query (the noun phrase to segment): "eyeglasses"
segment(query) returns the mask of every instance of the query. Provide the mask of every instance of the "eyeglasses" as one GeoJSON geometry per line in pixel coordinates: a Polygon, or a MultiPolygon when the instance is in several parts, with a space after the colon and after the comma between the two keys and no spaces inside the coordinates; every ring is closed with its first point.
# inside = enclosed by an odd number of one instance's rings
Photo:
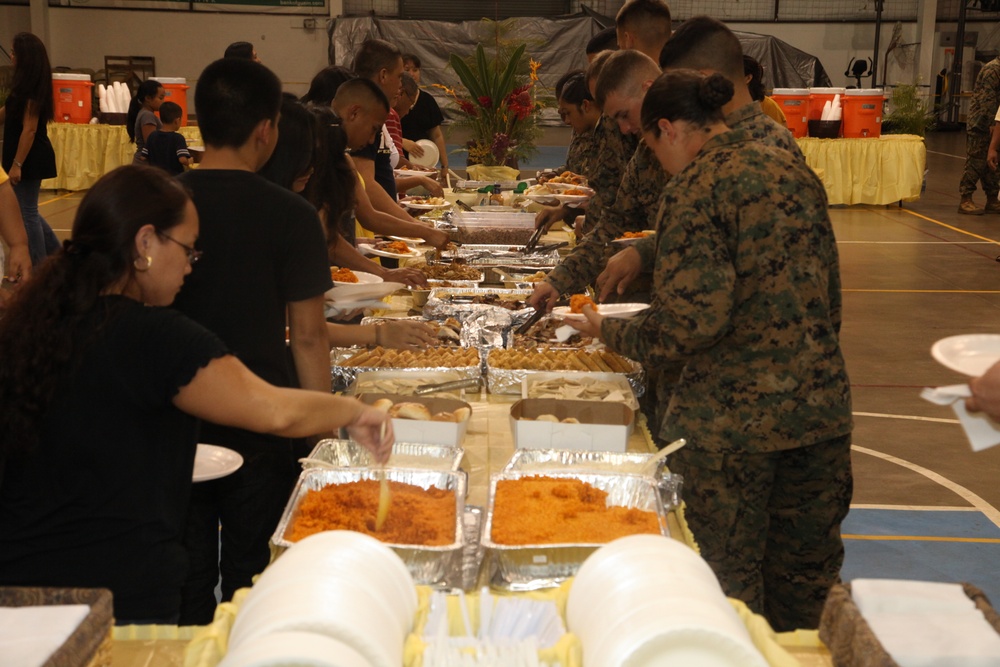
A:
{"type": "Polygon", "coordinates": [[[198,250],[175,239],[166,233],[161,231],[157,231],[157,234],[178,245],[183,248],[186,252],[189,263],[193,265],[198,262],[203,255],[203,251],[198,250]]]}

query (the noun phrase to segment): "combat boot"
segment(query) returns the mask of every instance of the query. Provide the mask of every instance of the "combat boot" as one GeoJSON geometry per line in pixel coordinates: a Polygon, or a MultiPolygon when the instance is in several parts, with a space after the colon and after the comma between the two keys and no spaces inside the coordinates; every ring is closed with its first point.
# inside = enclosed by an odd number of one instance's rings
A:
{"type": "Polygon", "coordinates": [[[958,209],[958,213],[969,215],[984,215],[985,210],[976,206],[973,201],[971,195],[967,196],[962,196],[958,209]]]}
{"type": "Polygon", "coordinates": [[[988,199],[984,209],[986,213],[995,214],[1000,214],[1000,199],[996,198],[991,198],[993,199],[988,199]]]}

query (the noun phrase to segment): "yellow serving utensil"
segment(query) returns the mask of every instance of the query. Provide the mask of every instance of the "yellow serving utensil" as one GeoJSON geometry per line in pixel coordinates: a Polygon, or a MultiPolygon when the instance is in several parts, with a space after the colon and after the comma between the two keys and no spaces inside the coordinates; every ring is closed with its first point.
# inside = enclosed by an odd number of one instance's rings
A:
{"type": "MultiPolygon", "coordinates": [[[[380,484],[379,501],[376,518],[375,530],[380,531],[387,517],[391,503],[391,491],[389,486],[384,464],[380,466],[381,477],[380,484]]],[[[386,425],[383,421],[380,433],[380,444],[384,439],[386,425]]]]}

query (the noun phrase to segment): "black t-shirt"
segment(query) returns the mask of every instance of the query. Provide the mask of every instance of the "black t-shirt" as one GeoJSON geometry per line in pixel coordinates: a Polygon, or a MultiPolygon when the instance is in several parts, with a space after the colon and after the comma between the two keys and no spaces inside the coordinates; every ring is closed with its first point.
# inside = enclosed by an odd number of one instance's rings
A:
{"type": "Polygon", "coordinates": [[[191,158],[184,137],[179,133],[170,131],[154,130],[146,140],[145,144],[140,153],[146,159],[148,164],[161,168],[174,175],[178,175],[184,172],[184,166],[179,161],[180,157],[191,158]]]}
{"type": "Polygon", "coordinates": [[[401,120],[403,137],[413,141],[430,138],[430,130],[442,124],[444,118],[439,106],[433,96],[425,90],[421,90],[414,105],[406,115],[401,120]]]}
{"type": "MultiPolygon", "coordinates": [[[[38,122],[35,136],[30,150],[23,162],[21,173],[22,179],[30,181],[54,178],[57,174],[55,153],[47,134],[47,121],[40,118],[38,122]]],[[[23,127],[23,118],[27,102],[10,94],[5,102],[6,116],[3,132],[2,166],[8,173],[13,165],[23,127]]]]}
{"type": "Polygon", "coordinates": [[[352,156],[359,157],[374,161],[374,169],[375,179],[395,201],[397,196],[395,177],[391,163],[391,147],[387,143],[385,131],[380,131],[376,137],[375,141],[362,149],[351,152],[352,156]]]}
{"type": "MultiPolygon", "coordinates": [[[[205,253],[179,293],[173,306],[218,335],[249,369],[271,384],[284,387],[296,386],[294,371],[285,344],[286,303],[314,298],[332,287],[323,230],[315,209],[306,200],[256,174],[244,171],[195,169],[178,177],[190,190],[200,218],[200,234],[196,246],[205,253]]],[[[240,445],[257,446],[275,442],[277,438],[205,424],[203,442],[213,442],[240,449],[240,445]]]]}
{"type": "Polygon", "coordinates": [[[227,353],[224,344],[212,333],[171,309],[148,307],[121,296],[103,297],[85,329],[92,331],[110,319],[82,356],[81,365],[57,391],[43,424],[40,443],[29,455],[8,459],[0,483],[0,585],[109,588],[113,591],[115,617],[119,620],[165,619],[177,614],[188,559],[180,542],[190,494],[198,421],[173,406],[172,399],[210,361],[227,353]]]}

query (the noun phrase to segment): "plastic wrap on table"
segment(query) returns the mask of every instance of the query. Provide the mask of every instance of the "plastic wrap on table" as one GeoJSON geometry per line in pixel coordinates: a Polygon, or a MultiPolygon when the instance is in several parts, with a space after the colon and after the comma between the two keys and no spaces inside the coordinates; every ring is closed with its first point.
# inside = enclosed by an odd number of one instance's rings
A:
{"type": "MultiPolygon", "coordinates": [[[[372,371],[385,370],[399,371],[407,373],[413,373],[416,378],[422,374],[448,372],[453,375],[457,373],[456,379],[476,378],[482,376],[481,365],[481,354],[474,365],[454,367],[433,366],[410,368],[379,367],[369,366],[346,366],[342,364],[364,348],[332,348],[331,353],[331,371],[333,391],[343,391],[350,387],[360,373],[372,371]]],[[[450,348],[457,350],[461,348],[450,348]]]]}
{"type": "MultiPolygon", "coordinates": [[[[496,568],[499,585],[520,589],[530,589],[554,586],[574,575],[587,557],[603,545],[599,543],[567,543],[524,545],[505,545],[495,543],[492,539],[495,500],[497,481],[536,476],[537,472],[522,470],[505,472],[492,476],[490,484],[490,502],[483,531],[482,543],[496,568]]],[[[545,476],[554,478],[577,479],[606,492],[608,507],[625,507],[653,512],[657,515],[660,531],[665,536],[669,535],[666,514],[655,481],[647,476],[615,473],[547,472],[545,476]]]]}
{"type": "Polygon", "coordinates": [[[271,540],[277,547],[287,548],[295,544],[286,538],[301,503],[309,491],[317,491],[331,484],[342,484],[367,480],[381,480],[383,473],[389,480],[428,489],[432,487],[454,492],[456,501],[455,541],[445,546],[423,546],[386,543],[403,561],[417,584],[434,585],[443,583],[448,572],[459,566],[465,541],[464,534],[464,501],[466,493],[466,477],[461,471],[442,471],[407,469],[387,467],[383,470],[375,468],[315,469],[305,470],[301,473],[271,540]]]}
{"type": "MultiPolygon", "coordinates": [[[[393,446],[391,455],[386,465],[390,467],[420,469],[458,471],[465,449],[440,445],[396,442],[393,446]]],[[[324,466],[313,461],[321,461],[340,468],[374,467],[378,465],[370,451],[362,445],[352,440],[324,439],[315,446],[308,458],[313,460],[302,463],[303,469],[320,468],[324,466]]]]}

